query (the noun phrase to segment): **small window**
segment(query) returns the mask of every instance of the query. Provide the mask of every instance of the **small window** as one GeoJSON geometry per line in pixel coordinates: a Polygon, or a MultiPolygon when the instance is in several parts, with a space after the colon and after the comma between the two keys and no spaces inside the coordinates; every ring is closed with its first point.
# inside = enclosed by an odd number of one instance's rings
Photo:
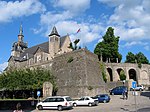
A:
{"type": "Polygon", "coordinates": [[[66,97],[67,102],[68,101],[72,101],[73,100],[69,97],[66,97]]]}
{"type": "Polygon", "coordinates": [[[49,102],[51,100],[48,98],[43,101],[44,102],[49,102]]]}
{"type": "Polygon", "coordinates": [[[101,97],[105,97],[105,95],[101,95],[101,97]]]}
{"type": "Polygon", "coordinates": [[[89,100],[89,98],[85,98],[85,100],[89,100]]]}
{"type": "Polygon", "coordinates": [[[65,100],[62,98],[56,98],[56,102],[63,102],[65,100]]]}
{"type": "Polygon", "coordinates": [[[80,100],[81,101],[85,99],[83,98],[82,98],[78,100],[80,100]]]}
{"type": "Polygon", "coordinates": [[[56,98],[49,98],[49,102],[55,102],[56,100],[56,98]]]}

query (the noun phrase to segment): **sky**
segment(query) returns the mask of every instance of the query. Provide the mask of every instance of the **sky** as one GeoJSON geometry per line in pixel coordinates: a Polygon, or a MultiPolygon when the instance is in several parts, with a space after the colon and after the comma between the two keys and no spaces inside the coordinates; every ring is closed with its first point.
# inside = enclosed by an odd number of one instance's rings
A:
{"type": "Polygon", "coordinates": [[[102,41],[102,36],[105,34],[108,27],[113,27],[115,35],[120,37],[119,44],[119,51],[122,55],[122,62],[124,62],[129,51],[135,54],[142,52],[150,61],[150,4],[150,0],[0,0],[0,61],[0,72],[4,70],[8,63],[8,60],[11,54],[12,44],[18,40],[19,28],[22,23],[23,28],[24,42],[27,42],[29,47],[48,41],[48,36],[52,30],[53,26],[56,26],[58,33],[62,36],[69,34],[72,42],[76,39],[80,39],[79,45],[82,47],[87,47],[92,53],[95,47],[98,42],[102,41]],[[79,30],[77,29],[81,29],[79,33],[75,33],[79,30]]]}

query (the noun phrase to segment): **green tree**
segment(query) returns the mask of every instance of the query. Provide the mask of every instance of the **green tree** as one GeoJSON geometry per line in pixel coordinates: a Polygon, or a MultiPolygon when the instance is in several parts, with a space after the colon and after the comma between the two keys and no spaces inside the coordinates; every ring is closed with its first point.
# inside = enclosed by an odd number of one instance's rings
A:
{"type": "Polygon", "coordinates": [[[121,81],[126,80],[126,76],[123,70],[121,70],[120,75],[120,79],[121,81]]]}
{"type": "Polygon", "coordinates": [[[117,36],[116,38],[114,34],[114,29],[111,27],[109,27],[106,32],[106,34],[101,38],[103,38],[102,42],[99,42],[96,46],[94,50],[94,53],[98,55],[99,60],[101,60],[101,56],[102,58],[102,59],[105,63],[109,58],[111,62],[117,62],[118,59],[118,62],[121,62],[122,56],[118,51],[119,44],[118,46],[119,41],[119,37],[117,36]]]}
{"type": "Polygon", "coordinates": [[[126,61],[124,62],[128,63],[132,63],[145,64],[149,64],[149,61],[145,55],[141,52],[138,53],[134,55],[132,52],[128,52],[127,56],[126,57],[126,61]]]}
{"type": "Polygon", "coordinates": [[[105,70],[105,67],[103,62],[100,62],[100,69],[102,72],[101,71],[103,79],[105,83],[107,82],[107,78],[105,70]]]}
{"type": "Polygon", "coordinates": [[[137,55],[136,53],[135,59],[136,57],[137,63],[145,64],[149,64],[149,61],[145,55],[141,52],[140,51],[137,55]]]}
{"type": "Polygon", "coordinates": [[[49,70],[47,70],[38,68],[36,69],[32,69],[34,70],[28,69],[11,70],[7,71],[0,76],[0,89],[4,89],[12,91],[15,90],[20,90],[41,89],[43,87],[43,83],[46,81],[48,81],[52,83],[54,91],[57,90],[56,82],[55,79],[56,79],[49,70]]]}
{"type": "Polygon", "coordinates": [[[135,55],[131,52],[128,52],[127,56],[126,54],[126,59],[125,63],[135,63],[136,59],[135,55]]]}

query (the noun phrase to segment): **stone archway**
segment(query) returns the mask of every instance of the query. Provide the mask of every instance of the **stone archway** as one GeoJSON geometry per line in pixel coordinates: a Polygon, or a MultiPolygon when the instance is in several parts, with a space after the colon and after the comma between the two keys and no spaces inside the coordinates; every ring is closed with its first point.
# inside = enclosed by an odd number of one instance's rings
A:
{"type": "Polygon", "coordinates": [[[113,77],[112,70],[111,68],[107,68],[107,71],[109,75],[109,80],[107,81],[113,81],[113,77]]]}
{"type": "Polygon", "coordinates": [[[120,81],[120,75],[121,71],[125,71],[121,68],[118,68],[117,71],[119,79],[120,81]]]}
{"type": "Polygon", "coordinates": [[[137,81],[137,77],[136,70],[132,69],[131,68],[128,72],[129,76],[129,79],[134,79],[132,80],[137,81]]]}

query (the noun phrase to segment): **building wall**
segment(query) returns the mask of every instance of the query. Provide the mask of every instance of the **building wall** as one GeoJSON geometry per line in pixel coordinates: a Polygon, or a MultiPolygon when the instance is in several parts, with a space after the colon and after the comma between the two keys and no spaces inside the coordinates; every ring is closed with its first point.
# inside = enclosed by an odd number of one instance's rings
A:
{"type": "Polygon", "coordinates": [[[59,85],[58,94],[59,95],[68,95],[74,97],[80,97],[85,95],[89,95],[92,96],[100,93],[105,92],[104,86],[106,85],[102,79],[102,76],[99,67],[99,65],[97,56],[90,52],[84,49],[82,49],[77,51],[76,51],[64,54],[65,55],[61,55],[54,58],[52,68],[54,74],[56,75],[57,79],[57,84],[59,85]],[[72,59],[72,61],[68,61],[71,59],[72,59]]]}
{"type": "MultiPolygon", "coordinates": [[[[142,64],[142,67],[140,68],[139,69],[138,64],[124,63],[105,63],[106,69],[107,69],[107,68],[111,68],[112,69],[113,77],[113,81],[117,81],[121,79],[119,79],[119,74],[117,73],[117,69],[122,68],[124,71],[127,78],[126,79],[126,80],[130,80],[129,77],[129,72],[130,70],[134,70],[137,78],[136,77],[138,84],[149,85],[150,85],[150,65],[146,64],[142,64]]],[[[108,76],[109,74],[107,71],[107,70],[106,71],[107,73],[108,76]]]]}

